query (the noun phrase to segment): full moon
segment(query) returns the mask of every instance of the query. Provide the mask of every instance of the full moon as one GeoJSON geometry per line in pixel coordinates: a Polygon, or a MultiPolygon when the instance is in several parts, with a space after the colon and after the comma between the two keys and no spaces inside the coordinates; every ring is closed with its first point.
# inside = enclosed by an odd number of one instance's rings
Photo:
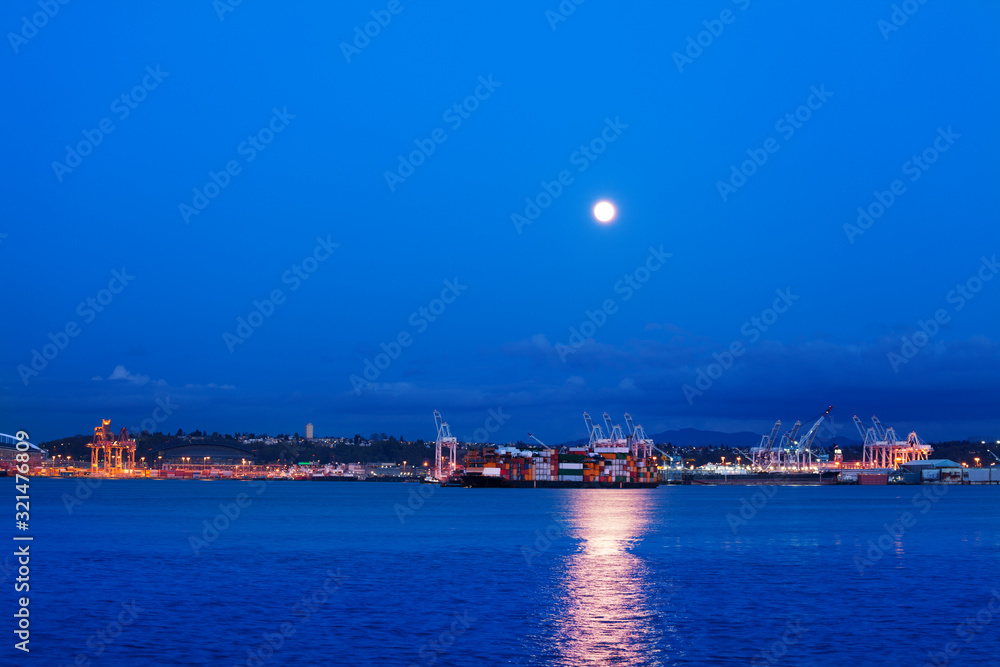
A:
{"type": "Polygon", "coordinates": [[[602,223],[609,223],[615,218],[616,212],[614,205],[607,201],[600,201],[594,206],[593,213],[597,220],[602,223]]]}

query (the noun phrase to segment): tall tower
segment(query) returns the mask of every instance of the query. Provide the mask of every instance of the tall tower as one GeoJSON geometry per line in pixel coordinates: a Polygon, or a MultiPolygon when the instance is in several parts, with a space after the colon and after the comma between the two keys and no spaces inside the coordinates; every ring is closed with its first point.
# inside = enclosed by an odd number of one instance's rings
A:
{"type": "Polygon", "coordinates": [[[305,438],[308,440],[314,439],[313,438],[314,431],[312,423],[307,423],[305,427],[305,438]]]}

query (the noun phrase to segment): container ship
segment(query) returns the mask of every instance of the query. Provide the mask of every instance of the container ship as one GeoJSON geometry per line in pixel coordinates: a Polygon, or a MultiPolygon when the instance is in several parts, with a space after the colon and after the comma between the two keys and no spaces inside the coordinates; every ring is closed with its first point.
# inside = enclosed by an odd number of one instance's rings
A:
{"type": "Polygon", "coordinates": [[[568,448],[562,452],[551,449],[535,450],[523,450],[511,447],[487,447],[477,450],[470,450],[466,456],[466,470],[460,477],[462,486],[470,488],[654,488],[658,486],[655,462],[651,457],[638,457],[633,455],[629,447],[582,446],[568,448]]]}

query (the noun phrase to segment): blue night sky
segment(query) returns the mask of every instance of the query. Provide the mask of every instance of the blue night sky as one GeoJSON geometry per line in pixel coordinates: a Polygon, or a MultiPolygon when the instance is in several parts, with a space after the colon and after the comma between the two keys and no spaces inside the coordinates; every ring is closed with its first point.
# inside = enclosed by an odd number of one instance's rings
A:
{"type": "Polygon", "coordinates": [[[580,413],[629,412],[651,432],[681,427],[766,430],[774,420],[806,419],[832,405],[841,424],[856,413],[929,439],[1000,436],[997,408],[999,266],[997,30],[1000,8],[995,2],[926,3],[904,21],[889,2],[813,3],[793,9],[756,1],[584,3],[563,18],[557,0],[443,6],[430,2],[242,3],[224,12],[224,2],[68,4],[34,28],[37,2],[15,0],[2,8],[5,150],[0,252],[5,272],[0,431],[28,430],[37,441],[91,431],[103,416],[117,428],[164,416],[158,430],[301,432],[313,421],[317,435],[390,434],[433,439],[432,409],[440,409],[458,437],[469,438],[499,409],[503,423],[492,440],[524,439],[527,431],[554,443],[586,435],[580,413]],[[603,198],[619,208],[613,224],[597,224],[590,209],[603,198]]]}

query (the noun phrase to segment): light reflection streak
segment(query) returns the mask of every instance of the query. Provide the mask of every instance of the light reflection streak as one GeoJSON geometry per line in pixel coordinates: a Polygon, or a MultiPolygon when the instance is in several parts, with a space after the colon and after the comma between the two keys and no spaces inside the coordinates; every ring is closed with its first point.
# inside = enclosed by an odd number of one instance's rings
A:
{"type": "Polygon", "coordinates": [[[654,647],[656,613],[647,591],[654,583],[648,565],[631,551],[649,528],[650,496],[641,492],[626,492],[611,490],[580,490],[569,504],[573,519],[570,536],[581,541],[579,551],[568,558],[563,576],[558,585],[564,608],[554,621],[556,651],[567,665],[607,664],[648,665],[654,662],[649,653],[654,647]]]}

